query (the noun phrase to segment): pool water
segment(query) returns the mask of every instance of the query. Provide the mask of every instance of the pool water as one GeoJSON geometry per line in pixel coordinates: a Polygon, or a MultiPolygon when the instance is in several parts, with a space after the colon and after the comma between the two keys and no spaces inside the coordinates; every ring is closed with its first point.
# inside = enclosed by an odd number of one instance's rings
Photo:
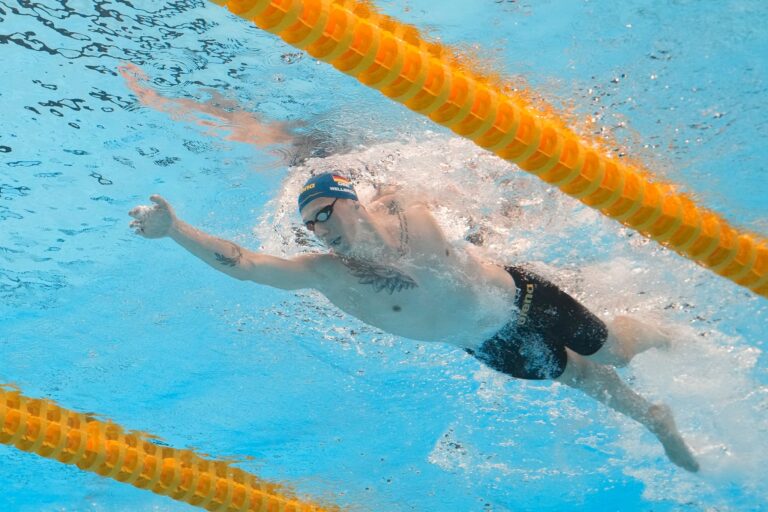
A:
{"type": "MultiPolygon", "coordinates": [[[[0,114],[0,382],[154,435],[174,447],[190,447],[291,487],[299,494],[362,511],[689,510],[761,510],[768,501],[768,486],[762,476],[768,453],[768,302],[645,240],[391,102],[214,5],[199,1],[85,2],[0,0],[0,114]],[[646,352],[620,373],[645,397],[671,405],[681,430],[703,465],[696,476],[670,465],[652,434],[574,391],[552,383],[507,380],[450,345],[420,343],[388,335],[342,314],[313,292],[288,293],[237,281],[213,272],[168,240],[139,239],[128,227],[128,209],[162,193],[186,222],[253,249],[286,256],[318,248],[302,236],[294,208],[297,189],[310,171],[331,165],[356,173],[364,196],[373,182],[405,183],[424,194],[441,195],[436,217],[456,245],[481,238],[483,254],[498,261],[531,261],[604,318],[628,313],[671,325],[678,341],[669,352],[646,352]],[[256,119],[279,121],[318,135],[318,144],[343,152],[290,167],[284,147],[254,137],[256,119]],[[138,97],[129,77],[142,75],[141,86],[158,102],[138,97]]],[[[768,60],[767,4],[761,1],[666,2],[390,0],[378,2],[384,11],[465,52],[477,68],[498,70],[508,81],[526,85],[583,133],[599,136],[610,150],[639,161],[744,229],[768,234],[768,60]]],[[[194,510],[183,504],[0,445],[0,510],[194,510]]]]}

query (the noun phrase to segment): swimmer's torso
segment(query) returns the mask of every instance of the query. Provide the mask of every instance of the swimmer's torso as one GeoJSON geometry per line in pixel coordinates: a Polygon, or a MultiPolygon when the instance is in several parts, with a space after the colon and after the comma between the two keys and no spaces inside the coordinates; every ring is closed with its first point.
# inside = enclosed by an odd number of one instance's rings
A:
{"type": "Polygon", "coordinates": [[[508,273],[501,267],[481,262],[466,252],[459,252],[447,242],[441,230],[430,215],[420,215],[419,208],[410,208],[401,212],[407,217],[407,237],[403,230],[403,220],[395,218],[384,219],[389,221],[396,239],[401,243],[397,250],[375,261],[361,261],[343,258],[334,254],[322,256],[321,271],[323,277],[318,289],[337,307],[371,325],[396,335],[423,341],[439,341],[452,343],[464,347],[476,347],[508,322],[514,310],[515,285],[508,273]]]}

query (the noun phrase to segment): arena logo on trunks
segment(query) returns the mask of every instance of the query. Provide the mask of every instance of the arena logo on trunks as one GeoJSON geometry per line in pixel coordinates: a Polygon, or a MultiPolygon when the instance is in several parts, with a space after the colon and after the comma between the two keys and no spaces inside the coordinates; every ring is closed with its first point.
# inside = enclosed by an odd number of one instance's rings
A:
{"type": "Polygon", "coordinates": [[[531,282],[526,285],[526,292],[517,322],[518,326],[524,325],[528,320],[528,313],[530,309],[534,293],[535,287],[531,282]]]}

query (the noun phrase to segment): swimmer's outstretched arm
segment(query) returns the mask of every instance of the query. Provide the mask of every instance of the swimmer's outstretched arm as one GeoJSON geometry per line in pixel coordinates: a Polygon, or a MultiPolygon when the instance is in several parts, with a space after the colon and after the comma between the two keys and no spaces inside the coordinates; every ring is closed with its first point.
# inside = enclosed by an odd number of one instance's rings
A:
{"type": "Polygon", "coordinates": [[[257,253],[241,247],[234,243],[209,235],[178,219],[169,203],[158,194],[150,197],[155,206],[136,206],[128,214],[135,219],[130,225],[138,235],[151,239],[168,237],[213,268],[239,280],[247,280],[282,289],[291,290],[317,287],[319,277],[316,268],[321,255],[304,255],[290,259],[285,259],[257,253]]]}
{"type": "Polygon", "coordinates": [[[294,124],[269,120],[260,114],[255,113],[214,91],[206,91],[212,98],[207,101],[200,101],[188,98],[175,98],[165,96],[150,83],[149,77],[141,67],[131,63],[123,63],[117,70],[124,80],[126,85],[143,105],[168,114],[175,120],[193,122],[208,129],[208,135],[222,137],[227,140],[251,144],[261,148],[277,145],[293,145],[297,141],[292,132],[294,124]]]}

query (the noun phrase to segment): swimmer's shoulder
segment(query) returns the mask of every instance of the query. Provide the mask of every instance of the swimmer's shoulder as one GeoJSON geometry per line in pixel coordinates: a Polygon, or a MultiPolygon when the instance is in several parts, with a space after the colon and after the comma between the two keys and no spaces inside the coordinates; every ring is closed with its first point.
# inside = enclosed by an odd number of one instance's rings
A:
{"type": "Polygon", "coordinates": [[[389,186],[378,189],[376,195],[369,201],[374,210],[379,210],[387,213],[391,215],[396,215],[400,212],[406,212],[425,213],[429,212],[429,204],[424,200],[402,191],[398,186],[389,186]]]}
{"type": "Polygon", "coordinates": [[[320,285],[331,280],[338,279],[339,272],[343,271],[344,267],[342,260],[338,255],[331,253],[310,253],[295,257],[294,261],[302,264],[306,270],[314,274],[316,280],[320,285]]]}

